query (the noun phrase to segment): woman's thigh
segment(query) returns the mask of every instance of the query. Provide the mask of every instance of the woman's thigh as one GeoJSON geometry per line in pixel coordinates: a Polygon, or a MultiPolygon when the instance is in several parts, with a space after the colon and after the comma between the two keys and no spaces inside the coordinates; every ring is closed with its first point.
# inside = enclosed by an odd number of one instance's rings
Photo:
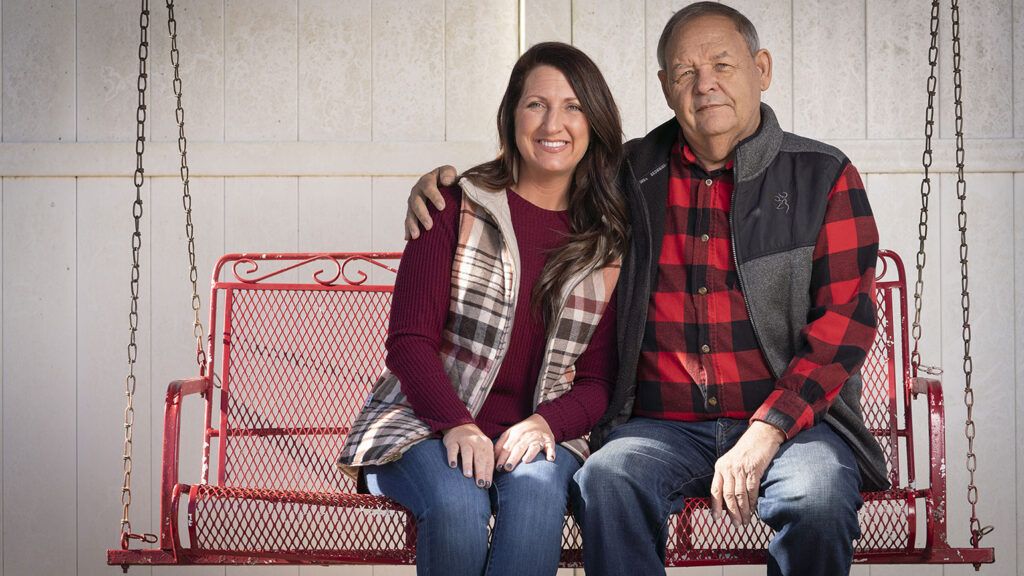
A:
{"type": "Polygon", "coordinates": [[[383,465],[366,467],[365,474],[367,486],[372,494],[388,496],[409,509],[419,519],[428,511],[459,516],[490,516],[490,503],[487,491],[477,487],[473,478],[466,478],[458,468],[454,469],[448,466],[445,448],[440,439],[427,439],[413,446],[399,460],[383,465]]]}

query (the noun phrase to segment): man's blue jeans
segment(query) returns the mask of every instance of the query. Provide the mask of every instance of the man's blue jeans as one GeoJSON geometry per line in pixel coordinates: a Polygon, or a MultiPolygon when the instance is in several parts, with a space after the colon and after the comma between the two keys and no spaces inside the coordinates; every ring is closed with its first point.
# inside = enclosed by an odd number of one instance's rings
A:
{"type": "Polygon", "coordinates": [[[555,461],[550,463],[541,455],[532,462],[518,465],[512,472],[497,471],[489,491],[476,487],[474,479],[464,477],[460,468],[453,469],[448,466],[445,448],[440,440],[432,439],[421,442],[410,449],[399,460],[385,465],[367,467],[365,473],[371,493],[387,495],[412,511],[418,524],[417,575],[422,576],[540,575],[552,576],[556,573],[560,556],[564,517],[567,507],[569,483],[580,465],[576,457],[563,447],[557,445],[555,461]],[[492,540],[488,549],[488,525],[493,510],[495,517],[492,540]]]}
{"type": "MultiPolygon", "coordinates": [[[[682,510],[683,498],[709,496],[715,461],[730,449],[749,426],[745,420],[722,419],[708,422],[678,422],[635,417],[612,431],[605,445],[588,459],[575,477],[574,509],[583,527],[584,560],[587,576],[634,574],[645,576],[663,574],[668,515],[682,510]]],[[[859,491],[860,474],[851,450],[828,424],[821,423],[785,442],[763,476],[757,510],[759,517],[777,532],[769,546],[768,574],[792,576],[837,576],[848,574],[852,560],[852,541],[861,536],[856,515],[862,503],[859,491]]]]}

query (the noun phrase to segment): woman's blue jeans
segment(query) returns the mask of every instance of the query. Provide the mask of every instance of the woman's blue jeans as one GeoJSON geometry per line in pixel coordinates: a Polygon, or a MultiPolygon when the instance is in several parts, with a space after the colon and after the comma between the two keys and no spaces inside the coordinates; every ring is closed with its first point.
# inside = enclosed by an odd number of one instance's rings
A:
{"type": "Polygon", "coordinates": [[[568,486],[579,465],[575,455],[558,445],[554,462],[549,462],[541,455],[532,462],[518,465],[512,472],[496,471],[491,488],[487,490],[477,487],[474,479],[463,477],[460,468],[453,469],[448,466],[445,448],[439,439],[430,439],[413,446],[397,461],[384,465],[366,467],[365,476],[371,493],[387,495],[414,513],[417,524],[417,575],[422,576],[540,575],[551,576],[556,573],[560,556],[564,518],[567,508],[568,486]],[[488,525],[493,511],[495,518],[493,534],[488,547],[488,525]]]}
{"type": "MultiPolygon", "coordinates": [[[[682,509],[684,497],[708,497],[716,460],[733,446],[749,425],[745,420],[723,419],[705,422],[677,422],[636,417],[612,431],[606,444],[591,456],[575,477],[579,492],[574,495],[574,509],[583,529],[584,559],[587,576],[634,574],[651,575],[663,574],[668,515],[682,509]]],[[[859,492],[860,474],[852,451],[828,424],[821,423],[801,433],[783,445],[763,476],[757,508],[758,516],[777,532],[769,545],[768,574],[774,576],[839,576],[848,574],[852,560],[853,541],[861,536],[856,515],[863,502],[859,492]]]]}

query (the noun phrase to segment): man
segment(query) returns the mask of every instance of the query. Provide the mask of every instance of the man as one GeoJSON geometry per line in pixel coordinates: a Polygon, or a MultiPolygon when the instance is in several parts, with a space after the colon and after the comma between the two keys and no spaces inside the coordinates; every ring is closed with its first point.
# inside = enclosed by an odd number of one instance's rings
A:
{"type": "MultiPolygon", "coordinates": [[[[732,8],[713,2],[697,2],[676,13],[666,25],[658,45],[659,79],[675,118],[629,144],[619,183],[631,211],[632,242],[618,285],[620,377],[608,412],[591,437],[596,450],[577,475],[576,514],[582,522],[587,575],[662,574],[668,515],[681,509],[684,498],[711,495],[714,514],[742,525],[755,513],[777,532],[769,547],[768,574],[827,575],[848,574],[858,530],[859,489],[881,489],[887,485],[885,462],[879,447],[864,426],[859,407],[859,370],[875,335],[874,276],[878,236],[860,177],[844,155],[829,145],[784,133],[759,95],[771,85],[772,61],[748,19],[732,8]]],[[[417,187],[430,199],[436,172],[422,178],[417,187]]],[[[423,209],[414,190],[411,213],[423,209]]]]}

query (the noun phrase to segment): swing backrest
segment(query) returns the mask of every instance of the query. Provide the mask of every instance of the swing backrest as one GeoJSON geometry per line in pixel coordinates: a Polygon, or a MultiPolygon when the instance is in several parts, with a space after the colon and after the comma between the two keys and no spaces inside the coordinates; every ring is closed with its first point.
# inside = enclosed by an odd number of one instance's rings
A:
{"type": "Polygon", "coordinates": [[[354,483],[334,465],[349,427],[384,365],[384,347],[394,274],[366,261],[397,263],[397,254],[362,255],[342,254],[323,255],[296,254],[292,255],[264,255],[254,271],[242,255],[226,255],[218,266],[219,273],[230,277],[214,283],[214,298],[220,302],[223,331],[215,336],[223,342],[219,364],[215,354],[211,363],[221,381],[219,413],[212,424],[219,429],[217,483],[225,486],[311,492],[355,492],[354,483]],[[368,268],[376,270],[386,283],[369,286],[368,268]],[[346,278],[366,281],[358,286],[347,282],[346,278]],[[320,282],[333,274],[339,273],[334,282],[320,282]],[[306,262],[293,270],[285,269],[306,262]]]}
{"type": "MultiPolygon", "coordinates": [[[[349,426],[384,366],[384,349],[394,274],[368,262],[383,262],[396,267],[400,254],[345,254],[260,254],[259,269],[251,271],[245,255],[228,255],[221,259],[215,276],[211,327],[212,341],[224,344],[211,350],[211,364],[223,386],[210,424],[219,431],[220,441],[213,445],[218,485],[309,492],[354,492],[354,484],[334,465],[349,426]],[[348,284],[344,278],[362,279],[358,268],[376,270],[378,284],[348,284]],[[343,266],[349,269],[334,282],[321,283],[314,271],[325,270],[321,276],[331,276],[343,266]]],[[[881,251],[876,296],[878,327],[876,340],[861,371],[863,381],[862,406],[865,421],[885,452],[893,487],[906,486],[914,481],[911,412],[909,408],[909,369],[905,315],[906,299],[902,265],[889,252],[881,251]]],[[[906,541],[905,525],[900,533],[892,537],[906,541]]]]}

